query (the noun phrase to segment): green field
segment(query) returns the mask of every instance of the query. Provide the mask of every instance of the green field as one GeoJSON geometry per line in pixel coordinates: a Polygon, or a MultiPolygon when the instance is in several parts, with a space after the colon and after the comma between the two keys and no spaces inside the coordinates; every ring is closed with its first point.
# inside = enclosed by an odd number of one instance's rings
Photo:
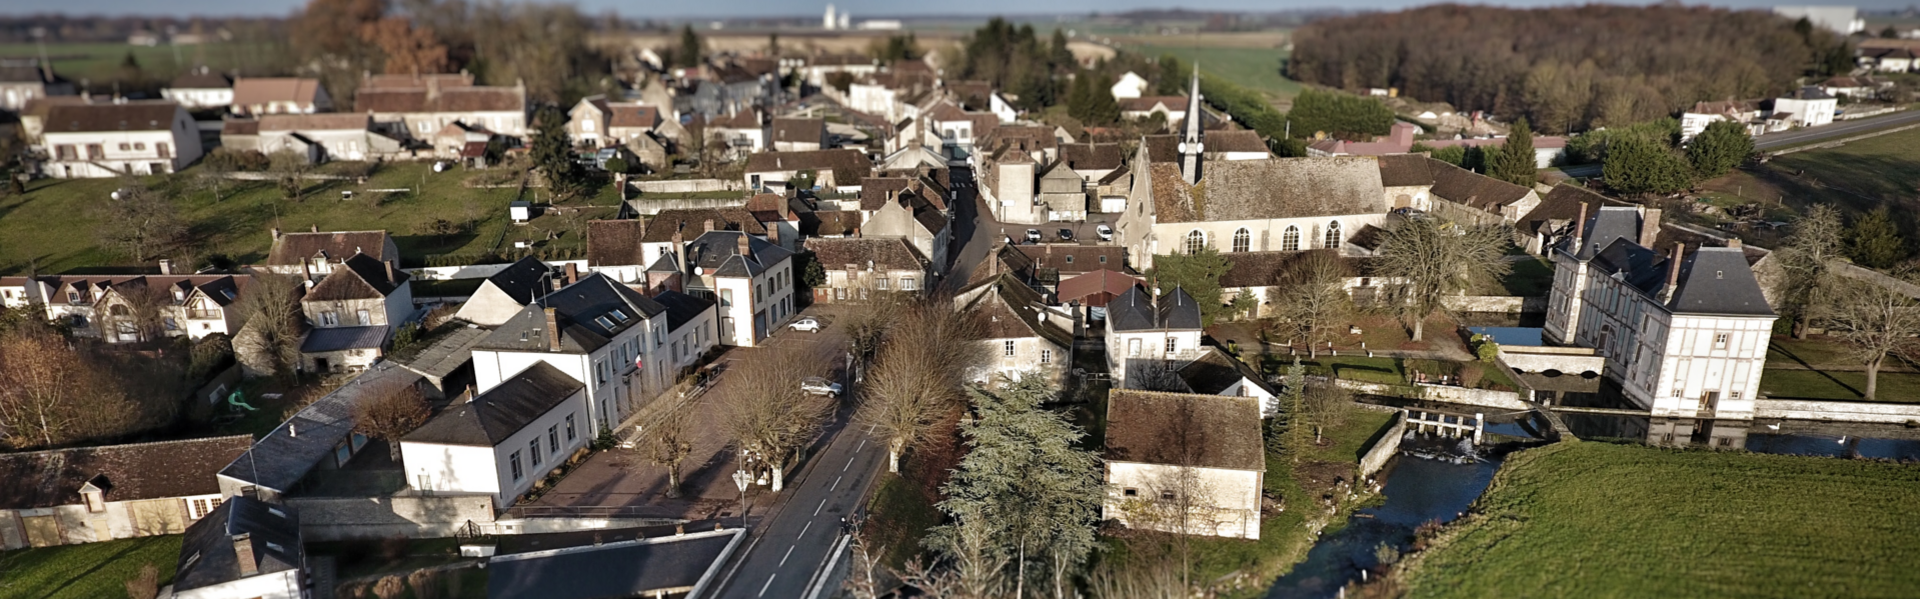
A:
{"type": "Polygon", "coordinates": [[[1278,48],[1160,45],[1129,45],[1125,49],[1153,58],[1169,54],[1189,63],[1197,62],[1204,74],[1218,76],[1244,87],[1264,93],[1275,99],[1290,99],[1302,90],[1301,84],[1286,78],[1281,74],[1282,62],[1289,53],[1278,48]]]}
{"type": "Polygon", "coordinates": [[[160,586],[170,584],[177,567],[182,539],[180,534],[96,543],[0,552],[0,599],[90,599],[126,597],[124,583],[137,575],[144,564],[151,563],[157,568],[160,586]]]}
{"type": "Polygon", "coordinates": [[[1469,516],[1450,527],[1402,571],[1410,597],[1910,597],[1920,585],[1920,569],[1914,562],[1920,545],[1920,469],[1887,463],[1730,452],[1691,451],[1586,442],[1568,442],[1513,454],[1469,516]]]}
{"type": "MultiPolygon", "coordinates": [[[[174,204],[191,226],[195,256],[180,257],[188,262],[218,254],[244,264],[263,260],[271,244],[270,229],[277,226],[286,231],[383,229],[390,231],[409,266],[419,265],[428,255],[512,250],[514,240],[527,240],[548,251],[577,251],[584,246],[584,220],[611,217],[617,202],[609,185],[588,202],[574,201],[574,205],[592,204],[572,222],[555,215],[544,215],[523,226],[509,224],[506,205],[516,198],[514,188],[478,189],[462,185],[471,172],[430,173],[426,163],[392,163],[379,168],[365,186],[346,181],[311,182],[302,201],[286,200],[271,182],[227,182],[217,201],[212,190],[192,188],[190,181],[197,166],[179,175],[142,177],[155,190],[172,190],[174,204]],[[427,233],[426,224],[442,218],[457,222],[475,220],[472,229],[442,236],[427,233]],[[373,193],[366,190],[401,188],[420,192],[373,193]],[[356,199],[343,202],[340,191],[355,190],[356,199]],[[562,230],[559,239],[546,240],[547,231],[562,230]]],[[[138,266],[127,256],[102,248],[97,234],[110,193],[122,184],[118,179],[42,179],[31,182],[25,195],[0,197],[0,274],[19,274],[36,264],[41,273],[66,272],[85,268],[138,266]]]]}
{"type": "MultiPolygon", "coordinates": [[[[1865,372],[1793,370],[1768,368],[1763,372],[1760,392],[1773,399],[1811,399],[1853,401],[1867,401],[1864,396],[1866,377],[1865,372]]],[[[1879,375],[1875,401],[1887,403],[1920,403],[1920,374],[1883,372],[1879,375]]]]}
{"type": "MultiPolygon", "coordinates": [[[[120,76],[122,63],[130,53],[147,78],[164,82],[197,65],[204,65],[216,71],[261,75],[279,72],[289,65],[291,58],[284,44],[267,43],[224,42],[212,44],[185,46],[158,46],[135,46],[122,43],[49,43],[44,50],[57,75],[79,84],[84,78],[100,86],[120,76]]],[[[38,58],[41,50],[32,43],[0,44],[0,57],[21,58],[38,58]]]]}

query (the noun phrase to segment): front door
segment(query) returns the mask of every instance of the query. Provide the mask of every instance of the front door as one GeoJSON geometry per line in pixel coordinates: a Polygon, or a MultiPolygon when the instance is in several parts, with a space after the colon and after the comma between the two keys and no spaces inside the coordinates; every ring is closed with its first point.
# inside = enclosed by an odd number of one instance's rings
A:
{"type": "Polygon", "coordinates": [[[36,516],[23,518],[29,545],[33,547],[45,547],[65,544],[60,534],[58,523],[55,516],[50,515],[46,516],[36,516]]]}

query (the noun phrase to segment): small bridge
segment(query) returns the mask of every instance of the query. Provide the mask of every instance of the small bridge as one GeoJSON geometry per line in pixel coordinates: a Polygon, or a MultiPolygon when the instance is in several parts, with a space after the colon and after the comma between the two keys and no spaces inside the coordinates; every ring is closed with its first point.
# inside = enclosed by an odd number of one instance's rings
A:
{"type": "Polygon", "coordinates": [[[1449,437],[1470,437],[1477,446],[1481,441],[1485,423],[1484,415],[1479,413],[1468,415],[1425,409],[1407,408],[1406,429],[1423,433],[1430,432],[1449,437]]]}

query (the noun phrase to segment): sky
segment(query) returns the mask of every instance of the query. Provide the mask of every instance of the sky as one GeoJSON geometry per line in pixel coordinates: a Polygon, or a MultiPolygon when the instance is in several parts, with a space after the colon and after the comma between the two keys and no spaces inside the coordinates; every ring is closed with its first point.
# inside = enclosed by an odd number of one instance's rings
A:
{"type": "MultiPolygon", "coordinates": [[[[1180,7],[1190,10],[1271,11],[1333,7],[1389,10],[1434,3],[1420,0],[1203,0],[1195,1],[1161,0],[972,0],[962,3],[888,0],[842,0],[834,4],[858,20],[867,16],[1046,14],[1103,12],[1180,7]]],[[[157,3],[149,0],[0,0],[0,15],[64,12],[70,14],[145,15],[287,15],[303,4],[306,0],[172,0],[157,3]]],[[[698,17],[808,16],[821,14],[826,3],[795,0],[710,0],[702,2],[667,2],[660,0],[579,0],[573,3],[592,14],[610,9],[629,17],[691,18],[698,17]]],[[[1855,4],[1863,9],[1889,9],[1913,6],[1917,0],[1869,0],[1855,4]]],[[[1564,0],[1501,0],[1487,4],[1529,7],[1584,3],[1564,0]]],[[[1715,0],[1704,4],[1742,8],[1764,8],[1777,3],[1763,0],[1715,0]]],[[[1647,2],[1620,2],[1624,4],[1643,4],[1647,2]]]]}

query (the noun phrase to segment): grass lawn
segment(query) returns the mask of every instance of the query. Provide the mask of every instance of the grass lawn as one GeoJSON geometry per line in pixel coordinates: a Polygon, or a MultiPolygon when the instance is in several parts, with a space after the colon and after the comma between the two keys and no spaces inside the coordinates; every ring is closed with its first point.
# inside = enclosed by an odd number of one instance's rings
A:
{"type": "Polygon", "coordinates": [[[883,562],[891,567],[900,567],[923,553],[920,543],[928,530],[943,523],[943,516],[915,485],[898,474],[886,473],[882,478],[869,503],[869,518],[863,529],[869,532],[873,550],[884,550],[883,562]]]}
{"type": "Polygon", "coordinates": [[[1554,273],[1552,264],[1543,258],[1512,262],[1510,274],[1503,278],[1500,283],[1505,293],[1509,295],[1528,297],[1539,297],[1548,295],[1551,289],[1554,273]]]}
{"type": "Polygon", "coordinates": [[[1171,54],[1190,64],[1197,61],[1202,71],[1210,76],[1218,76],[1252,90],[1264,93],[1273,98],[1289,100],[1300,93],[1302,85],[1283,76],[1281,72],[1282,62],[1289,53],[1278,48],[1238,47],[1224,47],[1211,45],[1185,44],[1170,39],[1160,44],[1128,45],[1126,49],[1154,59],[1166,54],[1171,54]]]}
{"type": "MultiPolygon", "coordinates": [[[[1920,209],[1920,156],[1920,128],[1850,142],[1838,147],[1816,149],[1780,155],[1757,167],[1749,167],[1701,184],[1701,188],[1737,201],[1784,205],[1797,213],[1814,203],[1833,203],[1850,212],[1863,213],[1884,204],[1892,206],[1895,214],[1920,209]]],[[[1769,208],[1770,217],[1783,211],[1769,208]]],[[[1756,235],[1751,241],[1759,243],[1764,239],[1756,235]]]]}
{"type": "MultiPolygon", "coordinates": [[[[407,262],[418,265],[429,254],[509,251],[517,239],[556,249],[582,247],[585,220],[612,216],[618,200],[605,192],[566,207],[585,207],[565,215],[552,210],[526,225],[510,225],[506,206],[515,199],[515,188],[476,189],[462,184],[473,172],[460,170],[432,174],[427,163],[391,163],[380,167],[364,186],[347,181],[311,182],[303,201],[286,201],[272,182],[226,182],[217,201],[213,191],[190,189],[196,166],[182,174],[142,177],[149,187],[173,191],[174,204],[190,226],[196,252],[225,255],[242,264],[262,261],[271,245],[270,229],[277,226],[286,231],[383,229],[390,231],[407,262]],[[474,222],[472,230],[443,236],[423,233],[434,219],[474,222]],[[415,191],[389,194],[368,193],[364,190],[407,188],[415,191]],[[357,191],[355,200],[340,201],[341,191],[357,191]],[[547,240],[549,231],[560,231],[558,239],[547,240]]],[[[117,179],[42,179],[30,183],[27,195],[0,197],[0,274],[19,274],[35,261],[43,274],[86,268],[138,266],[130,258],[102,247],[95,232],[103,220],[103,205],[121,184],[117,179]]]]}
{"type": "MultiPolygon", "coordinates": [[[[1865,401],[1866,372],[1765,369],[1759,391],[1772,399],[1811,399],[1853,401],[1865,401]]],[[[1875,401],[1887,403],[1920,403],[1920,374],[1883,372],[1879,374],[1875,401]]]]}
{"type": "Polygon", "coordinates": [[[1888,463],[1732,452],[1673,450],[1589,442],[1565,442],[1512,455],[1468,517],[1454,524],[1401,571],[1411,597],[1711,597],[1910,596],[1920,585],[1920,569],[1912,566],[1920,548],[1920,469],[1888,463]]]}
{"type": "MultiPolygon", "coordinates": [[[[100,86],[120,77],[120,68],[127,56],[132,55],[146,77],[164,83],[195,65],[204,64],[213,70],[230,72],[237,67],[248,67],[249,73],[289,61],[290,57],[286,44],[223,42],[178,48],[178,60],[173,45],[140,46],[110,43],[48,43],[45,50],[57,74],[77,84],[84,78],[100,86]]],[[[41,52],[35,43],[0,43],[0,57],[37,58],[41,52]]]]}
{"type": "Polygon", "coordinates": [[[150,563],[158,569],[160,586],[170,584],[177,566],[183,536],[167,535],[84,544],[0,552],[0,599],[94,599],[126,596],[124,582],[137,576],[143,565],[150,563]]]}

